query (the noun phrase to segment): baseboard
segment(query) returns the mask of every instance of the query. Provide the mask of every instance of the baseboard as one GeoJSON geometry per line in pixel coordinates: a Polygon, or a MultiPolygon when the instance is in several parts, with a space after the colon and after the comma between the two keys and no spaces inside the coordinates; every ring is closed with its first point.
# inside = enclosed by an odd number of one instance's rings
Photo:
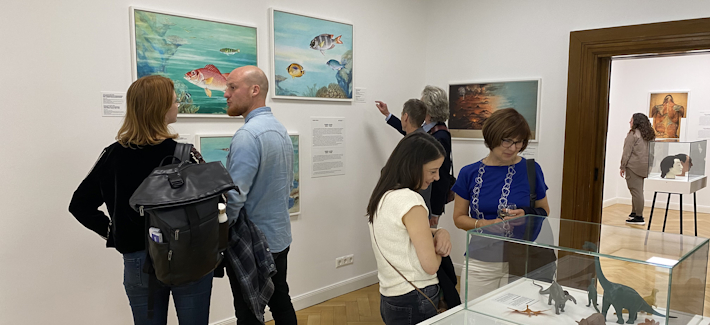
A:
{"type": "Polygon", "coordinates": [[[603,201],[603,208],[606,208],[613,205],[618,203],[618,198],[611,198],[613,199],[608,199],[603,201]]]}
{"type": "Polygon", "coordinates": [[[460,277],[463,275],[461,274],[464,266],[463,264],[455,263],[451,263],[454,265],[455,273],[455,274],[460,277]]]}
{"type": "MultiPolygon", "coordinates": [[[[362,275],[345,280],[296,296],[292,296],[292,302],[296,311],[300,310],[323,302],[350,292],[378,283],[377,270],[362,275]]],[[[236,317],[230,317],[230,318],[211,324],[212,325],[236,325],[236,317]]],[[[271,321],[273,318],[267,305],[265,313],[265,321],[271,321]]]]}
{"type": "MultiPolygon", "coordinates": [[[[692,214],[693,212],[692,196],[688,195],[684,196],[684,200],[683,209],[684,213],[688,213],[692,214]]],[[[654,208],[656,212],[665,210],[667,194],[662,198],[665,200],[661,201],[660,195],[656,201],[655,208],[654,208]]],[[[671,201],[669,205],[669,210],[679,210],[680,206],[679,202],[672,202],[678,200],[678,195],[673,195],[671,201]]],[[[632,201],[631,198],[616,198],[616,204],[632,205],[632,201]]],[[[704,205],[697,205],[697,212],[704,213],[710,213],[710,206],[704,205]]],[[[649,208],[652,207],[652,200],[647,200],[644,202],[644,206],[649,208]]]]}

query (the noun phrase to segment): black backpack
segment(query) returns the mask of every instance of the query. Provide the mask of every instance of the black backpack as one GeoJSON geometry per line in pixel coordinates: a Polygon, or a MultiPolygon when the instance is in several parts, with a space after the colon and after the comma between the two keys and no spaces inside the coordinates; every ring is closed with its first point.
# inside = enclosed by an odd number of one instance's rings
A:
{"type": "Polygon", "coordinates": [[[170,156],[165,158],[179,159],[181,163],[161,166],[154,169],[135,191],[129,201],[130,206],[142,216],[146,215],[146,236],[148,256],[144,272],[153,273],[162,283],[173,286],[181,285],[196,281],[203,277],[218,267],[222,259],[222,253],[226,248],[226,238],[228,230],[227,222],[220,224],[218,220],[218,205],[221,194],[237,188],[228,172],[220,162],[213,162],[198,164],[190,163],[189,156],[193,145],[177,143],[174,157],[170,156]],[[161,242],[157,242],[149,233],[149,228],[159,228],[161,242]]]}

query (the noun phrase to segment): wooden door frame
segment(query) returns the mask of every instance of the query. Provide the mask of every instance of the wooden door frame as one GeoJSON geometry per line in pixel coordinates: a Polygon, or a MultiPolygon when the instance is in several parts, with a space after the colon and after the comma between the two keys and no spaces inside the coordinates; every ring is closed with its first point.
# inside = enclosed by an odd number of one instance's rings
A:
{"type": "MultiPolygon", "coordinates": [[[[710,18],[695,19],[571,32],[570,39],[566,120],[561,207],[561,218],[591,222],[601,223],[603,183],[609,104],[609,81],[612,56],[626,55],[659,54],[681,53],[689,51],[710,49],[710,18]]],[[[561,229],[560,243],[568,247],[582,247],[584,239],[599,235],[597,230],[585,226],[578,229],[561,229]]],[[[608,166],[615,171],[617,166],[608,166]]]]}

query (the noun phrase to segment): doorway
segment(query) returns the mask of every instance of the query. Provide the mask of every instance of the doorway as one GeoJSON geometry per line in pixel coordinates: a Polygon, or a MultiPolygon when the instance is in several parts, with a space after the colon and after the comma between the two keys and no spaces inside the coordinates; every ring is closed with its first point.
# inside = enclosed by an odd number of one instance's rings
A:
{"type": "MultiPolygon", "coordinates": [[[[609,120],[609,84],[612,57],[626,55],[682,53],[710,49],[710,18],[697,19],[570,32],[570,41],[566,120],[561,207],[561,218],[598,223],[601,221],[603,198],[603,177],[605,169],[606,145],[609,120]]],[[[577,227],[577,229],[561,229],[560,244],[569,247],[583,247],[583,238],[591,238],[599,231],[589,227],[577,227]]],[[[618,166],[607,166],[614,169],[618,166]]]]}

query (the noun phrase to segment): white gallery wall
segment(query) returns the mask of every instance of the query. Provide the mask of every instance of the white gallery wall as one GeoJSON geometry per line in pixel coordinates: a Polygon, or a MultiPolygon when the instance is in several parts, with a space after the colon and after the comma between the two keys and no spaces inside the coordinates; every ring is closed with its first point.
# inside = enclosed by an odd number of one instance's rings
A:
{"type": "MultiPolygon", "coordinates": [[[[547,193],[553,217],[559,217],[564,149],[568,59],[570,31],[699,18],[710,16],[710,2],[689,0],[674,2],[672,10],[668,10],[669,1],[657,0],[646,1],[640,0],[615,1],[611,0],[590,1],[578,0],[547,0],[525,1],[506,0],[502,1],[427,1],[426,74],[426,83],[446,88],[450,82],[471,81],[491,81],[541,78],[540,136],[536,158],[542,167],[548,189],[547,193]]],[[[488,154],[488,150],[481,141],[460,141],[453,142],[454,164],[457,173],[465,165],[480,160],[488,154]]],[[[465,234],[459,230],[452,239],[454,263],[462,263],[465,250],[465,234]]],[[[445,220],[449,229],[454,229],[450,214],[445,220]]]]}
{"type": "MultiPolygon", "coordinates": [[[[359,1],[230,1],[192,2],[183,0],[101,1],[4,1],[0,30],[2,72],[0,93],[3,103],[0,131],[5,156],[0,161],[0,214],[4,223],[0,228],[0,323],[130,324],[130,310],[122,286],[122,259],[115,250],[103,248],[103,240],[77,223],[66,210],[72,194],[105,146],[111,144],[122,119],[101,117],[100,91],[125,91],[131,82],[128,6],[132,5],[258,26],[259,64],[269,74],[268,13],[269,6],[351,22],[355,27],[355,86],[367,88],[367,104],[351,104],[298,101],[269,101],[276,116],[291,131],[301,133],[301,215],[293,221],[294,240],[289,257],[289,282],[296,305],[352,287],[376,282],[376,267],[363,214],[381,168],[400,136],[384,123],[372,100],[384,100],[397,115],[405,99],[418,97],[425,83],[446,88],[450,81],[478,81],[542,78],[541,130],[537,157],[545,173],[553,216],[559,216],[563,153],[569,31],[710,16],[710,3],[702,1],[676,1],[673,10],[665,10],[666,1],[452,1],[363,0],[359,1]],[[346,176],[310,179],[310,116],[346,117],[346,176]],[[354,265],[334,269],[334,258],[354,253],[354,265]]],[[[233,133],[243,122],[237,119],[181,120],[173,126],[181,134],[233,133]]],[[[234,315],[227,279],[214,279],[211,322],[225,324],[234,315]]],[[[454,141],[454,169],[483,158],[488,151],[480,141],[454,141]]],[[[455,263],[463,263],[464,232],[454,230],[449,209],[441,224],[453,233],[455,263]]]]}
{"type": "MultiPolygon", "coordinates": [[[[624,179],[619,176],[619,168],[624,139],[629,129],[629,120],[634,113],[649,114],[649,97],[651,92],[690,92],[686,110],[687,114],[681,125],[681,141],[698,141],[698,124],[701,113],[710,113],[710,53],[681,56],[653,58],[621,59],[612,61],[609,109],[609,118],[606,153],[606,167],[604,181],[604,206],[618,203],[631,205],[631,197],[624,179]]],[[[706,189],[697,192],[698,211],[710,212],[710,191],[706,189]]],[[[663,211],[668,194],[659,194],[655,206],[663,211]]],[[[684,199],[684,211],[692,212],[692,196],[688,195],[684,199]]],[[[651,207],[654,192],[645,191],[646,206],[651,207]]],[[[678,210],[679,196],[675,195],[671,199],[671,207],[678,210]]]]}

